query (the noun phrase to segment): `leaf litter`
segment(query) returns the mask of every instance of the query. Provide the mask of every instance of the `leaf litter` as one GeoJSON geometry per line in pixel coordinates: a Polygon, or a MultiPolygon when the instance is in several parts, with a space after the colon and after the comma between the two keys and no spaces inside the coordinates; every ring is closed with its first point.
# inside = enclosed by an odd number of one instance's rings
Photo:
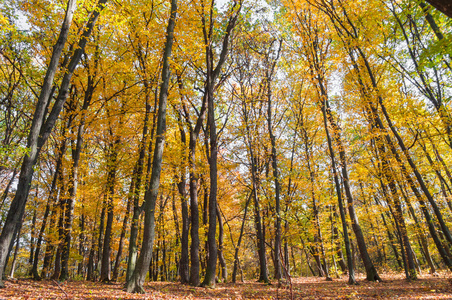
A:
{"type": "MultiPolygon", "coordinates": [[[[291,299],[289,286],[275,282],[269,285],[252,281],[236,283],[218,283],[216,288],[210,289],[185,285],[175,282],[150,282],[145,285],[146,294],[135,294],[124,292],[124,283],[104,283],[84,281],[69,281],[62,283],[50,280],[36,281],[29,279],[5,280],[5,288],[0,290],[0,300],[8,299],[41,300],[85,299],[89,300],[112,299],[124,299],[149,300],[160,299],[164,300],[193,299],[229,299],[233,300],[248,299],[291,299]]],[[[439,277],[426,274],[419,276],[418,280],[407,282],[402,275],[394,274],[386,274],[382,276],[383,282],[367,282],[362,275],[358,277],[358,285],[347,285],[347,276],[327,282],[324,278],[314,277],[293,278],[293,299],[452,299],[452,277],[450,273],[442,273],[439,277]]]]}

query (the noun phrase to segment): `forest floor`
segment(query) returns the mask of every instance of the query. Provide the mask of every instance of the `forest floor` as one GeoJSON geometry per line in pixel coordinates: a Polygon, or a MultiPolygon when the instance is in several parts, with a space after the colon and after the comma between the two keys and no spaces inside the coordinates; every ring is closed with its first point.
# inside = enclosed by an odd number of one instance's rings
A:
{"type": "MultiPolygon", "coordinates": [[[[153,282],[145,284],[146,294],[129,294],[124,291],[122,283],[107,284],[83,281],[70,281],[62,283],[47,280],[41,281],[34,281],[29,279],[5,280],[6,288],[0,290],[0,300],[9,299],[40,299],[44,300],[53,299],[158,299],[291,299],[289,286],[280,286],[276,283],[267,285],[251,281],[233,284],[232,283],[218,284],[215,289],[209,289],[198,287],[193,287],[170,282],[153,282]]],[[[407,282],[402,275],[388,274],[381,275],[383,282],[366,282],[363,276],[359,276],[358,285],[347,285],[347,276],[327,282],[324,278],[308,277],[292,279],[293,299],[452,299],[452,273],[443,273],[438,276],[421,275],[417,281],[407,282]]]]}

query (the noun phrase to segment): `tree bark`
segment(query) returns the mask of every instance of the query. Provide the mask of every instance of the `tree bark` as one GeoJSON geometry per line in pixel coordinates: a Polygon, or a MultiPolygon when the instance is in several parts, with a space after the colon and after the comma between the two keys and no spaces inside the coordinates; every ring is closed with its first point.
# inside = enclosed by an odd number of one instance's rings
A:
{"type": "MultiPolygon", "coordinates": [[[[36,249],[34,255],[35,256],[31,272],[34,279],[36,280],[40,280],[42,276],[39,276],[38,269],[38,263],[41,245],[47,223],[48,216],[50,212],[50,207],[53,206],[56,199],[57,193],[57,181],[59,177],[59,173],[61,172],[61,167],[62,163],[63,153],[66,147],[66,139],[63,139],[62,143],[58,150],[58,156],[53,178],[50,191],[51,191],[46,206],[43,218],[36,245],[36,249]]],[[[47,243],[48,248],[49,247],[49,243],[47,243]]]]}
{"type": "Polygon", "coordinates": [[[119,271],[121,260],[125,237],[131,208],[133,199],[133,193],[135,184],[134,180],[134,176],[132,176],[131,184],[130,185],[128,198],[126,210],[123,220],[119,243],[118,250],[115,261],[114,269],[113,270],[112,281],[117,281],[119,275],[119,271]]]}
{"type": "Polygon", "coordinates": [[[14,278],[15,268],[17,260],[17,258],[20,246],[20,236],[21,232],[22,224],[20,224],[16,235],[16,244],[12,262],[11,266],[10,275],[8,275],[12,278],[14,278]]]}
{"type": "MultiPolygon", "coordinates": [[[[210,148],[209,155],[209,172],[210,178],[209,211],[208,248],[208,257],[206,273],[202,286],[206,286],[215,287],[215,274],[217,258],[217,250],[215,238],[216,234],[216,217],[217,195],[217,160],[218,144],[215,117],[214,100],[214,95],[215,83],[220,74],[223,65],[227,57],[232,31],[237,21],[241,7],[241,3],[235,1],[231,7],[230,14],[225,33],[222,40],[222,47],[216,67],[213,61],[214,56],[212,47],[213,29],[214,20],[210,18],[208,27],[204,15],[201,16],[203,34],[206,46],[205,53],[206,69],[205,92],[207,95],[207,111],[210,148]]],[[[212,1],[210,9],[210,16],[213,16],[214,5],[212,1]]]]}
{"type": "Polygon", "coordinates": [[[60,276],[61,281],[68,279],[68,268],[71,239],[73,216],[73,212],[76,200],[79,177],[78,172],[81,153],[83,145],[83,139],[85,128],[85,121],[88,107],[90,105],[94,90],[93,79],[89,75],[88,82],[88,87],[85,92],[83,104],[81,110],[80,122],[78,127],[75,148],[72,144],[72,162],[69,186],[68,185],[69,195],[65,209],[65,222],[64,241],[62,257],[62,268],[60,276]]]}
{"type": "MultiPolygon", "coordinates": [[[[100,280],[104,282],[108,282],[111,281],[111,242],[113,221],[114,199],[115,186],[116,182],[117,162],[117,158],[119,149],[119,145],[121,140],[119,134],[115,139],[113,143],[111,143],[108,152],[108,167],[107,182],[106,184],[108,196],[107,197],[107,207],[106,205],[107,219],[104,237],[100,280]]],[[[110,127],[111,138],[113,137],[112,128],[110,127]]],[[[122,121],[119,122],[122,124],[122,121]]]]}
{"type": "Polygon", "coordinates": [[[70,27],[76,6],[76,0],[68,0],[65,15],[58,39],[53,48],[52,56],[47,70],[36,107],[27,141],[27,148],[31,150],[24,157],[19,177],[19,181],[16,194],[12,202],[4,225],[0,237],[0,287],[4,287],[2,279],[5,266],[7,253],[15,228],[18,227],[24,213],[26,203],[34,171],[33,167],[36,163],[41,148],[45,141],[44,137],[40,137],[40,133],[45,120],[45,117],[50,100],[53,81],[58,67],[59,60],[67,39],[70,27]]]}
{"type": "Polygon", "coordinates": [[[268,129],[271,145],[271,163],[273,171],[273,178],[275,186],[275,211],[276,215],[275,230],[275,245],[274,243],[275,251],[275,260],[275,278],[279,280],[282,278],[282,272],[280,259],[281,239],[281,222],[280,187],[279,175],[277,158],[276,145],[276,138],[273,133],[272,114],[272,98],[271,83],[276,63],[279,57],[280,52],[282,43],[281,39],[276,59],[272,62],[270,68],[266,70],[267,100],[267,121],[268,129]]]}
{"type": "Polygon", "coordinates": [[[451,2],[448,0],[427,0],[427,2],[428,2],[437,9],[444,13],[446,15],[450,18],[452,18],[452,2],[451,2]]]}
{"type": "MultiPolygon", "coordinates": [[[[54,47],[51,60],[48,68],[37,104],[27,142],[27,148],[31,150],[25,156],[23,160],[16,194],[11,204],[0,238],[0,277],[2,277],[5,265],[6,252],[11,242],[12,234],[23,216],[33,174],[35,165],[41,149],[47,140],[63,107],[66,100],[70,82],[74,71],[80,60],[85,48],[88,39],[100,13],[104,7],[107,0],[100,0],[90,16],[86,26],[78,42],[77,48],[74,52],[69,62],[60,85],[59,92],[51,111],[46,119],[44,119],[49,106],[51,92],[51,88],[58,65],[59,58],[66,42],[70,25],[75,8],[75,0],[69,0],[65,16],[58,40],[54,47]]],[[[0,281],[0,287],[5,286],[0,281]]]]}
{"type": "MultiPolygon", "coordinates": [[[[135,269],[138,252],[137,245],[137,240],[139,228],[139,218],[142,212],[142,208],[139,203],[140,195],[142,187],[142,183],[141,183],[144,170],[143,166],[146,153],[146,149],[148,130],[148,121],[151,107],[149,103],[150,101],[148,92],[146,92],[146,110],[141,142],[139,148],[139,156],[133,171],[132,178],[134,182],[134,189],[131,191],[133,200],[133,210],[129,240],[128,257],[128,261],[126,275],[126,281],[129,281],[135,269]]],[[[152,144],[154,129],[151,130],[150,144],[152,144]]],[[[147,171],[150,172],[151,165],[149,161],[148,164],[147,171]]],[[[145,79],[144,84],[147,91],[148,89],[147,82],[145,79]]],[[[153,122],[154,127],[155,122],[153,122]]]]}
{"type": "Polygon", "coordinates": [[[234,263],[232,277],[232,282],[236,284],[236,278],[238,269],[239,261],[238,254],[242,239],[243,235],[246,218],[247,213],[249,204],[251,200],[253,197],[253,192],[251,192],[247,199],[246,204],[245,202],[244,214],[240,231],[240,233],[235,251],[234,258],[234,263]]]}
{"type": "Polygon", "coordinates": [[[150,263],[155,234],[155,217],[154,213],[159,187],[166,128],[166,111],[170,73],[169,61],[171,56],[176,19],[177,7],[177,0],[171,0],[171,10],[167,30],[167,35],[163,57],[162,78],[162,83],[160,88],[156,138],[150,183],[146,190],[144,207],[145,215],[143,241],[141,250],[136,267],[131,277],[126,284],[126,288],[128,292],[144,292],[143,285],[150,263]]]}
{"type": "Polygon", "coordinates": [[[219,232],[218,253],[218,258],[220,263],[221,269],[221,274],[222,282],[225,283],[227,282],[228,273],[227,268],[226,260],[225,260],[223,251],[224,249],[224,230],[223,221],[221,217],[221,213],[219,208],[217,204],[216,214],[218,219],[219,228],[219,232]]]}
{"type": "Polygon", "coordinates": [[[254,153],[254,148],[249,120],[249,113],[247,105],[246,100],[243,100],[242,105],[242,110],[244,118],[245,126],[245,141],[249,155],[251,171],[252,191],[250,197],[252,197],[254,204],[254,217],[256,232],[258,250],[259,264],[259,282],[269,283],[267,267],[265,244],[265,237],[263,229],[262,222],[261,214],[259,204],[259,196],[258,192],[259,188],[258,160],[254,153]]]}

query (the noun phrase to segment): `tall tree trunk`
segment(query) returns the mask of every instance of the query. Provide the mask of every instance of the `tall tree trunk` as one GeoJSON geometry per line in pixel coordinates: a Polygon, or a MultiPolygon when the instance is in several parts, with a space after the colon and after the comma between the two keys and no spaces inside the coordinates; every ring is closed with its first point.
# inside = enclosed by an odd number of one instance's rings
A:
{"type": "Polygon", "coordinates": [[[84,278],[84,274],[85,256],[86,251],[85,250],[85,218],[84,207],[82,203],[82,211],[81,215],[79,219],[80,232],[79,237],[79,254],[81,257],[80,262],[79,260],[77,271],[77,275],[82,277],[83,278],[84,278]]]}
{"type": "Polygon", "coordinates": [[[145,215],[143,241],[141,250],[136,267],[131,277],[126,284],[126,288],[128,292],[144,292],[143,285],[146,275],[148,271],[152,255],[152,251],[155,234],[154,230],[155,226],[155,218],[154,211],[159,187],[166,128],[166,111],[170,73],[169,62],[171,55],[176,18],[177,8],[177,0],[172,0],[170,17],[168,22],[166,42],[163,56],[162,79],[162,83],[160,88],[158,116],[157,125],[156,138],[150,183],[147,187],[146,191],[144,207],[145,215]]]}
{"type": "Polygon", "coordinates": [[[76,5],[76,0],[68,0],[65,16],[60,31],[58,39],[53,48],[52,56],[47,70],[33,117],[32,124],[27,141],[27,148],[31,150],[24,157],[19,177],[19,181],[16,194],[12,202],[4,225],[0,237],[0,287],[4,287],[2,279],[5,266],[7,253],[16,227],[18,227],[24,213],[26,203],[34,170],[33,168],[36,163],[40,150],[45,141],[45,137],[40,137],[40,133],[44,124],[46,112],[51,98],[51,93],[53,82],[58,66],[60,57],[66,42],[76,5]]]}
{"type": "MultiPolygon", "coordinates": [[[[189,111],[184,101],[182,101],[182,106],[186,123],[189,128],[189,153],[188,158],[189,180],[190,206],[190,217],[189,221],[191,225],[190,232],[191,241],[190,250],[190,258],[189,283],[194,286],[198,286],[200,282],[199,272],[200,273],[199,247],[200,243],[199,236],[199,217],[198,194],[198,181],[199,177],[196,168],[196,155],[197,141],[204,122],[207,109],[207,94],[204,93],[199,114],[194,127],[190,119],[189,111]]],[[[180,76],[178,76],[179,88],[181,90],[183,86],[180,76]]]]}
{"type": "Polygon", "coordinates": [[[338,229],[336,225],[336,221],[338,217],[337,214],[335,205],[333,205],[331,209],[332,213],[330,214],[330,218],[332,229],[332,241],[334,245],[336,254],[338,255],[338,262],[341,269],[342,273],[347,274],[348,274],[348,270],[344,258],[341,245],[339,239],[339,234],[338,229]]]}
{"type": "MultiPolygon", "coordinates": [[[[403,267],[402,261],[400,259],[398,251],[395,245],[394,237],[386,221],[386,219],[383,213],[381,213],[381,217],[387,233],[390,245],[394,253],[398,266],[402,269],[403,267]]],[[[375,202],[376,200],[377,205],[380,205],[378,198],[375,197],[375,202]]]]}
{"type": "MultiPolygon", "coordinates": [[[[186,172],[187,156],[186,147],[187,142],[186,135],[182,121],[181,111],[178,111],[179,128],[182,146],[180,168],[180,174],[178,179],[177,188],[181,198],[182,231],[181,240],[181,254],[178,269],[181,283],[184,284],[189,283],[190,276],[189,269],[189,217],[188,200],[187,202],[188,194],[186,188],[186,172]]],[[[183,92],[182,94],[183,86],[181,78],[178,74],[177,79],[179,83],[179,89],[181,93],[181,102],[183,102],[183,92]]],[[[173,210],[176,215],[175,203],[173,203],[174,208],[173,210]]],[[[175,215],[175,222],[178,222],[175,215]]]]}
{"type": "Polygon", "coordinates": [[[242,223],[238,240],[237,245],[235,249],[234,260],[233,270],[232,277],[232,282],[236,284],[236,278],[238,269],[239,261],[238,254],[240,247],[244,231],[245,222],[249,204],[251,200],[253,197],[253,192],[251,192],[247,199],[246,204],[245,202],[244,215],[242,221],[242,223]]]}
{"type": "MultiPolygon", "coordinates": [[[[390,194],[388,194],[386,186],[380,177],[383,194],[387,200],[389,207],[394,219],[399,236],[401,249],[404,265],[407,280],[416,279],[417,276],[413,258],[409,249],[411,248],[404,219],[401,205],[400,200],[398,196],[393,177],[391,173],[390,174],[391,170],[388,164],[383,162],[381,171],[384,179],[385,177],[388,183],[385,183],[389,186],[390,194]]],[[[387,154],[386,153],[382,154],[379,152],[380,160],[384,160],[380,157],[387,154]]]]}
{"type": "Polygon", "coordinates": [[[269,283],[266,256],[265,237],[260,208],[259,202],[259,197],[257,192],[258,186],[257,179],[253,175],[253,189],[254,209],[254,213],[255,225],[257,233],[258,252],[259,260],[259,266],[260,268],[258,281],[260,282],[269,283]]]}
{"type": "MultiPolygon", "coordinates": [[[[190,234],[191,238],[190,255],[190,263],[191,261],[189,280],[190,284],[194,286],[198,286],[200,282],[199,273],[200,269],[199,254],[199,247],[200,243],[199,236],[199,220],[198,197],[198,177],[196,174],[195,167],[196,141],[198,136],[196,133],[196,129],[199,128],[198,133],[201,126],[195,126],[195,130],[191,130],[190,134],[189,151],[189,168],[190,172],[189,176],[190,186],[190,217],[191,225],[190,234]]],[[[197,121],[197,125],[200,123],[197,121]]]]}
{"type": "Polygon", "coordinates": [[[208,254],[206,273],[202,286],[215,287],[215,280],[217,257],[216,232],[216,218],[217,196],[217,176],[218,172],[217,167],[217,156],[218,152],[217,135],[215,119],[213,87],[213,83],[210,72],[208,72],[206,82],[207,84],[206,89],[208,94],[207,99],[208,112],[207,117],[208,115],[207,121],[208,125],[210,142],[209,161],[210,187],[208,212],[209,220],[209,227],[207,236],[208,254]]]}
{"type": "Polygon", "coordinates": [[[178,189],[181,196],[182,221],[181,249],[181,253],[179,270],[181,283],[186,284],[184,283],[189,283],[190,276],[189,269],[189,218],[187,198],[187,192],[185,188],[186,183],[185,178],[185,170],[182,170],[181,175],[181,179],[178,185],[178,189]]]}
{"type": "MultiPolygon", "coordinates": [[[[62,249],[64,241],[63,239],[64,235],[64,209],[66,200],[65,200],[63,195],[60,195],[59,204],[58,203],[59,208],[58,227],[58,243],[57,250],[55,258],[54,267],[54,271],[51,277],[52,280],[58,280],[59,277],[61,272],[61,265],[62,249]]],[[[61,172],[61,175],[60,182],[63,182],[63,176],[61,172]]],[[[62,192],[63,190],[64,189],[59,190],[62,192]]]]}
{"type": "Polygon", "coordinates": [[[43,237],[47,222],[48,216],[49,215],[51,202],[50,203],[51,198],[49,197],[45,210],[43,217],[43,219],[36,244],[36,249],[34,253],[34,258],[32,267],[31,272],[31,274],[35,280],[39,280],[42,278],[39,276],[38,269],[38,264],[39,256],[41,248],[41,245],[43,237]]]}
{"type": "Polygon", "coordinates": [[[90,281],[94,281],[95,279],[95,273],[94,275],[95,269],[95,262],[96,242],[96,235],[94,232],[91,239],[91,246],[88,257],[87,273],[86,280],[90,281]]]}
{"type": "MultiPolygon", "coordinates": [[[[102,204],[101,213],[99,221],[98,231],[97,242],[97,246],[96,251],[97,249],[97,255],[94,268],[95,272],[99,272],[98,271],[99,264],[102,260],[104,235],[105,219],[107,203],[107,194],[104,194],[102,204]]],[[[99,276],[99,273],[94,274],[99,276]]]]}
{"type": "MultiPolygon", "coordinates": [[[[175,190],[176,186],[177,185],[173,184],[171,192],[173,217],[174,222],[176,239],[175,244],[175,248],[178,249],[181,243],[181,239],[180,226],[179,217],[177,213],[175,190]]],[[[177,250],[174,253],[176,270],[176,274],[180,274],[180,259],[179,261],[177,250]]],[[[170,281],[173,281],[173,272],[172,268],[168,272],[168,277],[170,281]]],[[[171,254],[174,248],[170,246],[169,248],[170,254],[168,255],[169,259],[168,260],[171,265],[171,254]]],[[[187,248],[185,249],[187,261],[188,259],[188,240],[187,242],[187,248]]],[[[186,273],[186,280],[187,278],[186,284],[188,281],[188,266],[187,264],[186,273]]],[[[188,227],[187,229],[187,241],[188,239],[188,227]]],[[[188,206],[186,211],[188,214],[188,206]]],[[[188,222],[188,215],[187,217],[187,224],[188,222]]]]}
{"type": "MultiPolygon", "coordinates": [[[[341,129],[334,119],[329,106],[327,89],[325,85],[326,71],[319,58],[327,54],[328,48],[322,49],[318,41],[319,37],[319,31],[307,26],[303,27],[308,44],[305,50],[310,66],[311,79],[316,86],[318,98],[318,103],[321,109],[323,117],[323,122],[326,134],[331,163],[331,168],[335,185],[342,225],[345,246],[346,250],[348,270],[349,277],[348,284],[356,284],[354,268],[345,214],[345,210],[343,202],[343,196],[341,186],[339,179],[340,175],[337,170],[335,153],[333,147],[333,139],[339,150],[339,158],[342,175],[344,182],[345,196],[347,200],[347,205],[352,223],[352,228],[355,234],[366,271],[367,279],[372,281],[379,279],[378,275],[370,259],[354,208],[354,201],[350,190],[347,167],[347,162],[341,136],[341,129]],[[330,134],[328,122],[332,129],[332,134],[330,134]]],[[[304,17],[297,13],[297,15],[300,25],[308,24],[303,19],[304,17]]],[[[327,14],[332,18],[328,13],[329,9],[328,4],[324,3],[327,14]]]]}
{"type": "Polygon", "coordinates": [[[259,259],[259,282],[269,283],[266,257],[265,236],[263,227],[259,201],[259,166],[257,154],[255,154],[254,143],[255,140],[251,131],[251,120],[249,120],[251,113],[248,107],[247,99],[243,99],[241,108],[245,126],[245,133],[244,138],[249,158],[251,175],[252,189],[250,197],[253,201],[254,205],[254,222],[256,231],[258,255],[259,259]]]}
{"type": "Polygon", "coordinates": [[[112,278],[112,281],[117,281],[119,275],[119,271],[121,260],[124,243],[127,227],[131,208],[133,199],[133,193],[135,184],[134,180],[134,176],[132,176],[129,192],[126,210],[123,220],[119,243],[118,250],[115,261],[112,278]]]}
{"type": "MultiPolygon", "coordinates": [[[[23,160],[16,194],[11,204],[0,238],[0,279],[4,270],[7,251],[14,231],[23,216],[33,174],[36,162],[41,149],[47,140],[53,128],[67,98],[68,91],[73,72],[78,64],[84,51],[86,44],[100,13],[105,6],[106,0],[100,0],[91,14],[78,42],[75,50],[65,70],[63,78],[61,82],[58,95],[50,113],[44,121],[48,109],[51,98],[51,88],[61,54],[67,39],[70,25],[76,4],[76,0],[69,0],[65,16],[58,40],[53,49],[52,57],[48,68],[36,107],[27,141],[27,148],[31,150],[25,155],[23,160]]],[[[0,281],[0,287],[5,286],[0,281]]]]}
{"type": "Polygon", "coordinates": [[[426,238],[423,230],[420,225],[421,224],[418,219],[416,215],[410,199],[404,190],[402,186],[400,186],[400,190],[405,200],[406,204],[408,207],[408,211],[414,221],[417,235],[420,241],[421,241],[421,245],[424,252],[424,255],[428,264],[430,269],[430,273],[433,274],[437,271],[433,263],[433,261],[431,257],[426,238]]]}
{"type": "Polygon", "coordinates": [[[276,215],[275,230],[274,258],[275,264],[275,278],[279,280],[282,278],[282,272],[280,259],[281,239],[281,224],[280,185],[277,157],[276,146],[276,138],[273,133],[272,112],[272,94],[271,85],[276,64],[279,58],[282,44],[282,40],[280,40],[279,46],[276,57],[273,61],[268,61],[270,57],[266,57],[268,68],[265,73],[267,106],[267,126],[271,144],[271,163],[273,171],[273,178],[275,186],[275,211],[276,215]]]}
{"type": "MultiPolygon", "coordinates": [[[[34,279],[36,280],[40,280],[42,276],[39,276],[38,269],[38,263],[41,246],[42,241],[45,231],[47,223],[48,216],[50,212],[50,207],[54,205],[56,199],[57,193],[57,181],[60,175],[62,162],[63,153],[66,147],[66,139],[63,139],[62,143],[58,150],[58,156],[50,191],[51,191],[48,199],[43,217],[43,219],[39,233],[36,245],[36,249],[34,255],[35,256],[31,272],[34,279]]],[[[47,247],[50,247],[50,241],[48,238],[47,243],[47,247]]]]}
{"type": "MultiPolygon", "coordinates": [[[[151,106],[149,105],[150,97],[148,93],[146,93],[146,110],[141,141],[139,148],[139,156],[133,172],[134,189],[132,193],[133,201],[133,213],[131,221],[131,226],[129,239],[128,260],[126,275],[126,281],[130,280],[136,265],[136,261],[138,253],[137,240],[139,228],[139,220],[142,210],[142,208],[139,203],[140,195],[142,187],[142,182],[141,184],[144,169],[143,166],[146,153],[146,148],[148,132],[148,123],[151,106]]],[[[152,127],[150,141],[150,146],[151,148],[154,131],[152,127]]],[[[147,169],[147,173],[150,173],[151,163],[149,158],[147,169]]],[[[148,84],[145,79],[144,84],[148,91],[148,84]]],[[[153,126],[155,125],[155,117],[154,115],[153,126]]],[[[150,147],[148,151],[152,151],[150,147]]]]}
{"type": "Polygon", "coordinates": [[[256,231],[258,251],[259,261],[259,282],[269,283],[266,258],[265,239],[263,228],[260,208],[258,191],[259,187],[258,168],[258,164],[257,159],[254,154],[251,134],[250,129],[248,122],[248,113],[246,103],[244,102],[243,110],[245,118],[246,136],[251,165],[252,194],[251,196],[253,200],[254,204],[254,218],[256,231]]]}
{"type": "MultiPolygon", "coordinates": [[[[108,192],[106,209],[107,215],[107,220],[105,230],[101,267],[101,271],[100,280],[104,282],[109,282],[111,279],[111,244],[112,230],[114,215],[113,217],[114,207],[114,196],[116,180],[117,164],[117,159],[119,148],[120,140],[120,136],[118,135],[110,146],[110,148],[108,151],[108,164],[109,168],[107,176],[107,194],[108,192]]],[[[110,132],[113,137],[112,128],[111,127],[110,132]]]]}
{"type": "Polygon", "coordinates": [[[319,210],[317,204],[316,196],[315,191],[315,176],[314,169],[315,167],[311,166],[312,155],[306,130],[303,128],[304,133],[303,137],[305,146],[307,167],[308,167],[310,182],[310,190],[312,203],[312,207],[314,220],[314,229],[315,227],[314,241],[315,245],[311,248],[312,254],[316,261],[318,267],[319,273],[321,277],[325,276],[327,280],[331,280],[326,262],[325,252],[321,229],[320,223],[319,210]],[[323,259],[323,265],[321,264],[323,259]]]}
{"type": "MultiPolygon", "coordinates": [[[[217,250],[215,238],[216,234],[216,217],[217,195],[217,160],[218,144],[215,117],[214,94],[215,85],[227,56],[233,28],[235,27],[241,8],[241,2],[234,1],[230,9],[228,22],[222,40],[222,47],[217,64],[214,66],[213,44],[212,46],[214,20],[210,18],[208,26],[204,13],[201,17],[204,40],[206,45],[205,50],[206,73],[205,88],[205,92],[207,95],[207,110],[210,150],[208,154],[210,181],[209,206],[208,213],[209,211],[208,248],[208,257],[206,273],[202,286],[215,286],[215,276],[217,257],[217,250]]],[[[212,1],[210,8],[210,16],[213,16],[214,4],[212,1]]]]}
{"type": "MultiPolygon", "coordinates": [[[[351,249],[351,244],[349,238],[344,205],[342,197],[342,193],[341,186],[339,180],[339,176],[336,165],[335,151],[334,153],[331,137],[328,130],[327,121],[328,116],[327,114],[326,105],[324,105],[322,111],[323,114],[325,131],[327,136],[328,147],[330,155],[331,163],[331,167],[335,184],[336,191],[341,219],[345,246],[347,258],[347,265],[349,278],[348,280],[348,284],[356,284],[356,281],[354,267],[351,249]]],[[[342,151],[343,158],[345,164],[345,150],[341,147],[342,143],[340,135],[340,127],[334,128],[333,126],[333,131],[334,137],[336,144],[338,144],[340,154],[342,151]]],[[[347,200],[350,213],[350,206],[353,207],[353,198],[351,198],[351,193],[349,192],[348,196],[346,195],[347,200]]],[[[335,120],[331,118],[329,121],[331,125],[336,124],[330,122],[335,120]]],[[[354,217],[354,208],[351,212],[353,213],[349,215],[354,217]]],[[[367,273],[368,277],[372,278],[372,274],[367,273]]],[[[352,223],[356,220],[352,219],[352,223]]],[[[344,175],[344,170],[342,172],[344,175]]],[[[341,157],[341,153],[339,156],[341,157]]],[[[345,172],[347,174],[346,169],[345,172]]],[[[353,230],[354,228],[352,224],[353,230]]]]}
{"type": "Polygon", "coordinates": [[[84,101],[81,110],[80,122],[77,133],[77,137],[75,147],[72,144],[72,163],[70,179],[68,190],[69,196],[66,203],[65,212],[65,221],[64,242],[62,256],[62,268],[60,276],[61,282],[69,278],[68,270],[69,256],[71,244],[71,238],[73,218],[73,212],[76,200],[79,177],[78,175],[80,158],[83,145],[83,138],[85,127],[85,122],[88,106],[90,105],[94,90],[93,78],[89,75],[88,82],[88,87],[84,96],[84,101]]]}
{"type": "MultiPolygon", "coordinates": [[[[53,243],[53,240],[50,234],[46,234],[46,247],[44,257],[43,265],[41,273],[41,278],[47,278],[49,272],[52,259],[54,253],[55,247],[53,243]]],[[[55,203],[56,199],[52,201],[56,204],[53,204],[50,215],[49,228],[49,233],[50,233],[52,229],[56,227],[57,211],[57,204],[55,203]]],[[[58,189],[54,189],[54,197],[56,198],[57,193],[58,189]]]]}

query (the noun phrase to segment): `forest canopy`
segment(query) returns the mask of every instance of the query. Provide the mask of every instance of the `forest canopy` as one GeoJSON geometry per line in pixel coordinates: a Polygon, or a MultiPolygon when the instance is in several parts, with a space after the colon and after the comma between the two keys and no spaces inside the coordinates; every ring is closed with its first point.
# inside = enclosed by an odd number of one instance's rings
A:
{"type": "Polygon", "coordinates": [[[320,276],[330,280],[347,274],[349,284],[356,283],[356,272],[364,273],[367,281],[382,281],[380,274],[390,271],[401,272],[412,281],[422,272],[452,271],[452,114],[452,8],[448,1],[386,0],[333,0],[227,1],[183,0],[157,1],[14,0],[0,3],[0,261],[0,277],[28,276],[37,279],[123,281],[128,292],[142,292],[145,280],[177,281],[195,286],[214,286],[218,282],[254,279],[265,282],[297,276],[320,276]]]}

